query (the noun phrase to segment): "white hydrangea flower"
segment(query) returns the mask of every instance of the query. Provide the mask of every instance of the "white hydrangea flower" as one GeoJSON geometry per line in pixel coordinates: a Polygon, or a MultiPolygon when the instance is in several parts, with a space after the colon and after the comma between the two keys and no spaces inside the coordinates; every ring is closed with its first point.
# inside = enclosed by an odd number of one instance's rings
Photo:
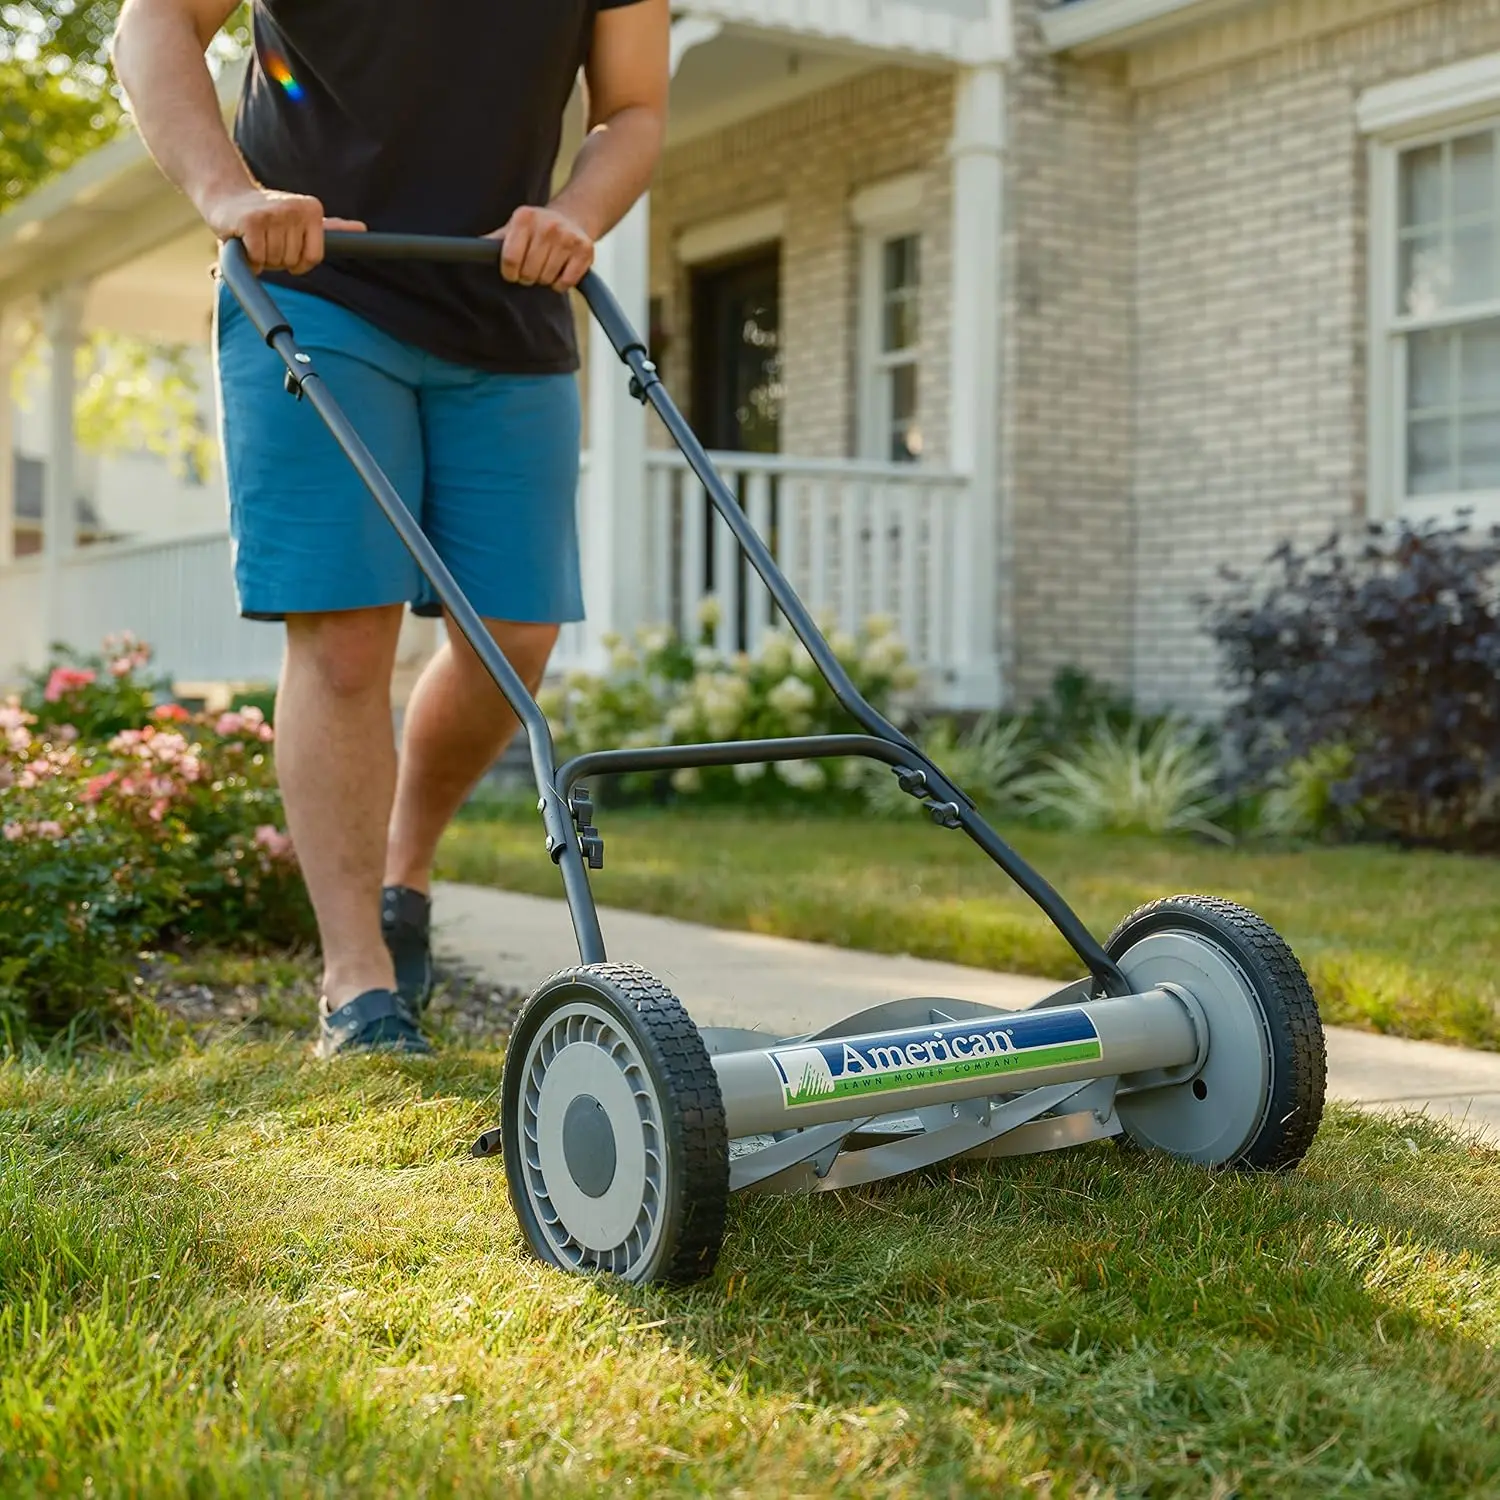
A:
{"type": "Polygon", "coordinates": [[[696,671],[700,673],[712,673],[721,665],[721,660],[716,650],[710,646],[700,646],[694,651],[693,662],[696,671]]]}
{"type": "Polygon", "coordinates": [[[857,639],[847,632],[842,630],[836,630],[829,637],[829,644],[835,655],[842,661],[857,659],[859,649],[857,639]]]}
{"type": "Polygon", "coordinates": [[[826,785],[827,778],[823,768],[817,763],[804,760],[796,760],[777,763],[775,769],[778,776],[785,784],[799,790],[814,792],[822,790],[826,785]]]}
{"type": "Polygon", "coordinates": [[[716,630],[722,619],[722,608],[717,598],[713,596],[708,596],[700,601],[696,612],[698,625],[704,630],[716,630]]]}
{"type": "Polygon", "coordinates": [[[874,614],[869,617],[865,624],[865,633],[870,641],[877,641],[891,636],[896,631],[896,621],[890,615],[882,614],[874,614]]]}
{"type": "Polygon", "coordinates": [[[611,648],[611,656],[610,660],[612,669],[618,672],[627,672],[635,670],[640,665],[639,658],[631,647],[619,641],[617,636],[617,644],[611,648]]]}
{"type": "Polygon", "coordinates": [[[643,626],[637,635],[637,643],[644,654],[654,656],[667,649],[671,641],[671,632],[665,625],[643,626]]]}
{"type": "Polygon", "coordinates": [[[872,640],[863,657],[865,669],[884,675],[891,674],[904,664],[907,658],[906,647],[899,637],[888,635],[872,640]]]}
{"type": "Polygon", "coordinates": [[[811,676],[817,672],[816,664],[806,647],[799,639],[792,648],[792,670],[801,676],[811,676]]]}
{"type": "Polygon", "coordinates": [[[767,694],[767,701],[773,709],[787,717],[794,718],[804,713],[813,706],[816,696],[813,687],[799,676],[787,675],[767,694]]]}
{"type": "Polygon", "coordinates": [[[670,736],[674,736],[691,731],[696,725],[698,716],[697,709],[692,701],[685,700],[671,707],[666,716],[666,726],[670,736]]]}
{"type": "Polygon", "coordinates": [[[606,651],[613,652],[623,643],[623,638],[618,632],[609,631],[601,634],[601,644],[606,651]]]}
{"type": "Polygon", "coordinates": [[[702,781],[700,771],[696,768],[680,768],[671,775],[671,786],[680,793],[689,794],[695,793],[701,789],[702,781]]]}
{"type": "Polygon", "coordinates": [[[759,780],[766,774],[768,768],[765,762],[739,764],[733,767],[733,774],[737,782],[742,785],[749,785],[759,780]]]}
{"type": "Polygon", "coordinates": [[[775,631],[767,634],[763,639],[760,661],[769,673],[778,676],[784,675],[792,669],[794,639],[782,631],[775,631]]]}

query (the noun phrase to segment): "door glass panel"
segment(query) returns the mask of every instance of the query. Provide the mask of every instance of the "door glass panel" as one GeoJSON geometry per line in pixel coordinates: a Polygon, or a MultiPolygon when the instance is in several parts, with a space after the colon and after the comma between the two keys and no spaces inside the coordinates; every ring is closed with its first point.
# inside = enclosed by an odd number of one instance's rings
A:
{"type": "Polygon", "coordinates": [[[773,251],[733,265],[698,272],[694,279],[694,425],[707,446],[727,451],[778,453],[781,412],[784,395],[779,307],[779,255],[773,251]]]}
{"type": "Polygon", "coordinates": [[[889,458],[895,462],[914,462],[922,453],[922,436],[918,418],[918,371],[915,362],[896,366],[889,370],[891,423],[889,458]]]}

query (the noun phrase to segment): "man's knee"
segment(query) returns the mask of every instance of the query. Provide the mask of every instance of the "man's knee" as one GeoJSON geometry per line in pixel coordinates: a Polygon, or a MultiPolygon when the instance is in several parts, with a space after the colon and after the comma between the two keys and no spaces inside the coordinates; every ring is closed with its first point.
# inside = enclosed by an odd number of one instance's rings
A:
{"type": "MultiPolygon", "coordinates": [[[[555,625],[492,621],[485,622],[510,664],[526,683],[533,685],[540,682],[559,635],[559,627],[555,625]]],[[[454,640],[456,655],[467,670],[489,679],[487,670],[454,625],[450,627],[450,637],[454,640]]]]}
{"type": "Polygon", "coordinates": [[[288,654],[291,665],[316,677],[319,687],[335,698],[355,698],[389,688],[401,620],[399,607],[289,616],[287,620],[288,654]]]}

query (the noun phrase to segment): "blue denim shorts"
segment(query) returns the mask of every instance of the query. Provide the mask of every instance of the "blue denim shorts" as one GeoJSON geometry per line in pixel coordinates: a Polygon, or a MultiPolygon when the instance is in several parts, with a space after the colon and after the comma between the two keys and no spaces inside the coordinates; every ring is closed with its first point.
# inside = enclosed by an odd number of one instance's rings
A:
{"type": "MultiPolygon", "coordinates": [[[[581,401],[574,375],[497,375],[450,363],[391,337],[355,314],[313,294],[276,287],[273,296],[324,380],[481,617],[528,623],[563,623],[583,618],[576,504],[580,462],[581,401]]],[[[439,612],[429,584],[315,411],[283,390],[284,365],[265,344],[227,287],[220,286],[215,333],[216,376],[229,497],[235,580],[241,615],[257,619],[405,604],[426,615],[439,612]]]]}

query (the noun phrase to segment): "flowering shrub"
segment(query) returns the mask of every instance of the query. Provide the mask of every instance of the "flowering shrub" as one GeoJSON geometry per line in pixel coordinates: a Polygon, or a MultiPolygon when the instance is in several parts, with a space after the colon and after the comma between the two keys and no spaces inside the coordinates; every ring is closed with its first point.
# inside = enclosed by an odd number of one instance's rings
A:
{"type": "MultiPolygon", "coordinates": [[[[700,642],[695,649],[666,627],[645,627],[631,644],[617,637],[605,638],[613,657],[606,675],[572,674],[561,687],[544,692],[539,700],[551,723],[561,758],[592,750],[850,732],[855,728],[822,678],[805,647],[789,632],[768,633],[757,656],[723,654],[711,642],[718,619],[716,602],[708,600],[699,608],[700,642]]],[[[838,790],[852,797],[863,784],[863,763],[797,761],[675,772],[670,785],[679,793],[716,799],[762,801],[838,790]]],[[[876,617],[855,637],[836,631],[829,634],[830,645],[863,694],[880,710],[889,712],[897,695],[915,685],[916,675],[890,622],[876,617]]],[[[655,780],[648,776],[621,778],[626,790],[639,790],[655,780]]]]}
{"type": "MultiPolygon", "coordinates": [[[[69,724],[50,724],[24,700],[0,702],[0,1013],[9,1025],[33,1020],[51,1024],[98,1004],[127,985],[142,948],[183,936],[202,941],[299,941],[312,936],[311,914],[290,840],[284,832],[271,752],[272,732],[257,709],[219,716],[193,715],[173,703],[146,709],[133,725],[100,739],[69,724]]],[[[46,673],[40,697],[55,684],[54,705],[77,699],[90,725],[108,721],[109,708],[88,694],[114,692],[150,659],[145,647],[133,647],[138,663],[109,684],[46,673]]]]}
{"type": "Polygon", "coordinates": [[[145,722],[153,704],[163,691],[164,684],[145,680],[142,675],[152,659],[149,647],[127,634],[105,639],[103,653],[85,657],[64,647],[55,648],[56,660],[31,679],[20,704],[32,714],[41,732],[55,731],[70,739],[100,740],[145,722]]]}

